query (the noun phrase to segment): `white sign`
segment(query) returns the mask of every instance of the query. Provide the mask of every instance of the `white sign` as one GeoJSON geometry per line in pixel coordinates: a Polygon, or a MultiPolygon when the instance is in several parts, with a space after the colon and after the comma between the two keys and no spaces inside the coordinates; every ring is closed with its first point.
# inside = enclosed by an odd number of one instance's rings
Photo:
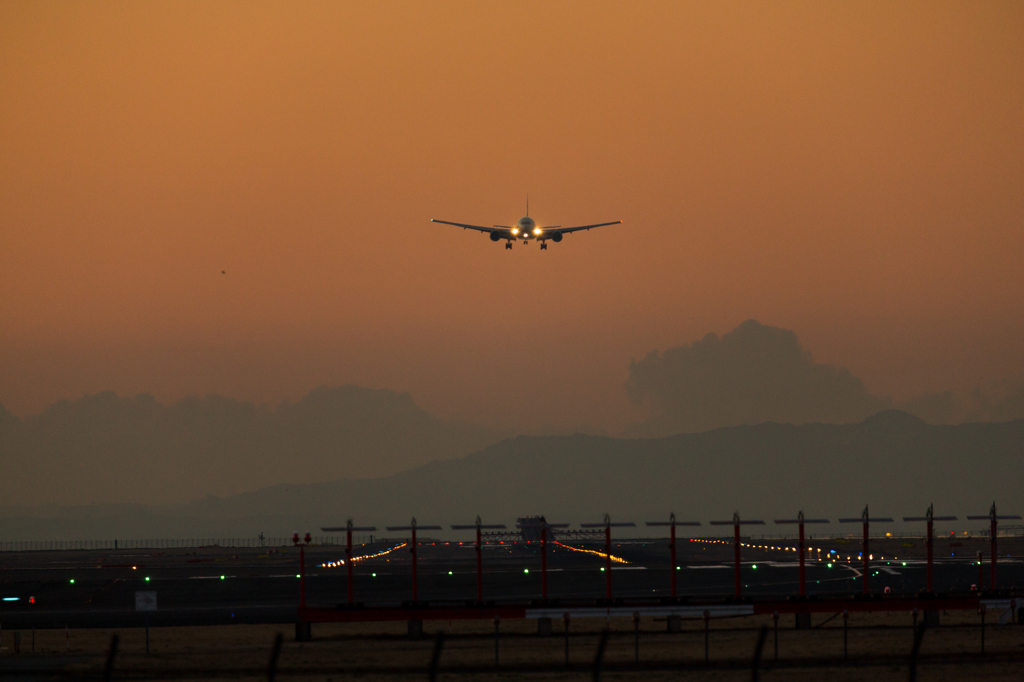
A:
{"type": "Polygon", "coordinates": [[[157,593],[154,591],[135,591],[135,603],[136,611],[157,611],[157,593]]]}

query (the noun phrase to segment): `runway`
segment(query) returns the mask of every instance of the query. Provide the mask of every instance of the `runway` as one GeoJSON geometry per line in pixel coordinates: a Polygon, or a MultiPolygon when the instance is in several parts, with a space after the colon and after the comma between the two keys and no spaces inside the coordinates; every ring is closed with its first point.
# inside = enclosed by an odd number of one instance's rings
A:
{"type": "MultiPolygon", "coordinates": [[[[0,554],[0,621],[4,628],[123,627],[175,625],[295,622],[299,596],[299,551],[295,548],[206,548],[184,550],[50,551],[0,554]],[[141,591],[157,593],[157,610],[147,613],[135,611],[135,593],[141,591]]],[[[426,539],[418,545],[418,606],[440,609],[466,606],[477,598],[476,553],[472,544],[426,539]]],[[[482,547],[484,601],[494,607],[536,604],[542,597],[540,549],[538,543],[507,542],[482,547]]],[[[354,599],[364,608],[400,608],[412,601],[411,556],[403,538],[395,537],[356,547],[356,555],[384,554],[354,564],[354,599]]],[[[612,553],[627,563],[613,564],[611,575],[613,598],[623,604],[656,604],[670,597],[670,563],[666,539],[614,542],[612,553]]],[[[606,598],[605,559],[598,553],[604,546],[579,544],[575,548],[548,546],[548,603],[595,607],[606,598]]],[[[733,597],[732,541],[706,538],[679,540],[676,576],[679,597],[702,602],[733,597]]],[[[784,541],[743,549],[742,594],[758,599],[783,600],[798,593],[798,561],[784,541]]],[[[925,589],[925,564],[914,548],[896,541],[880,541],[869,582],[872,594],[914,597],[925,589]]],[[[337,545],[306,548],[306,585],[308,606],[332,609],[348,601],[344,552],[337,545]]],[[[842,560],[807,562],[807,594],[824,599],[862,593],[862,569],[854,553],[850,562],[842,560]]],[[[938,558],[934,570],[935,592],[969,594],[980,576],[976,562],[962,555],[938,558]]],[[[1024,586],[1024,565],[1019,558],[1019,538],[1001,543],[1011,556],[999,558],[998,574],[1001,587],[1024,586]]],[[[812,541],[827,554],[850,544],[845,539],[812,541]]],[[[988,583],[988,562],[982,570],[988,583]]]]}

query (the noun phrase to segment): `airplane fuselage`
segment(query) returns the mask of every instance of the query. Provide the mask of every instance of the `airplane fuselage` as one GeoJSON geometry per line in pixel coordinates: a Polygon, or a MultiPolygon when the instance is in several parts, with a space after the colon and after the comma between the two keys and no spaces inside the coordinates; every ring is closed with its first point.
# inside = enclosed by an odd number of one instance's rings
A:
{"type": "Polygon", "coordinates": [[[535,221],[531,218],[527,216],[519,219],[512,231],[516,238],[526,241],[535,239],[540,232],[536,225],[535,221]]]}

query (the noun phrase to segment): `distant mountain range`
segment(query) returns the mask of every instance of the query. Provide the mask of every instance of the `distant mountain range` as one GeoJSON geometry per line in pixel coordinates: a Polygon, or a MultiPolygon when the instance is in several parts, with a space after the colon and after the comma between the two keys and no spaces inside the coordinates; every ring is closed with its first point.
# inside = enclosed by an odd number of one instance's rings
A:
{"type": "Polygon", "coordinates": [[[4,539],[52,537],[172,537],[280,535],[344,523],[350,517],[362,524],[406,524],[413,515],[422,523],[471,523],[478,513],[487,522],[513,523],[517,516],[544,513],[551,522],[598,522],[608,512],[614,520],[643,521],[666,518],[673,510],[679,520],[731,519],[734,510],[747,518],[771,520],[794,517],[799,510],[833,519],[828,532],[859,532],[859,528],[835,523],[838,516],[858,516],[866,503],[874,516],[922,515],[932,501],[938,514],[985,514],[994,499],[1007,514],[1024,512],[1024,420],[935,427],[901,411],[887,410],[854,425],[763,423],[655,439],[619,439],[593,436],[517,437],[498,442],[470,455],[422,465],[387,477],[295,485],[280,485],[227,497],[210,497],[186,504],[154,506],[96,506],[43,510],[2,510],[4,539]]]}
{"type": "Polygon", "coordinates": [[[56,403],[37,416],[19,419],[0,408],[0,506],[74,505],[96,503],[172,504],[191,501],[210,495],[227,496],[284,482],[296,483],[386,476],[430,462],[468,455],[507,436],[478,426],[449,422],[430,415],[415,404],[408,394],[348,386],[337,388],[318,388],[294,404],[287,402],[273,409],[218,396],[188,399],[162,407],[150,394],[125,399],[109,392],[56,403]]]}

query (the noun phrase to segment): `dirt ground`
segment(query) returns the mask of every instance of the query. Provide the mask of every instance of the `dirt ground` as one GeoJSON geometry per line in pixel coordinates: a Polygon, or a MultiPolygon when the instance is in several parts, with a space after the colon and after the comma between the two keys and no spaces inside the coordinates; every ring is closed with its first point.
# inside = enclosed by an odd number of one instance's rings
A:
{"type": "MultiPolygon", "coordinates": [[[[777,661],[772,617],[721,618],[710,621],[709,664],[704,664],[704,623],[700,620],[683,621],[683,633],[668,634],[665,620],[641,619],[639,643],[640,665],[635,664],[636,642],[632,619],[583,619],[570,623],[569,663],[566,667],[563,622],[554,621],[552,636],[538,636],[536,620],[502,621],[498,639],[500,669],[495,669],[494,623],[489,621],[425,621],[422,640],[410,640],[405,622],[357,624],[315,624],[311,642],[296,642],[294,626],[253,625],[151,628],[150,655],[146,656],[144,629],[39,630],[34,633],[21,631],[20,653],[13,653],[15,632],[4,630],[0,636],[0,672],[22,671],[23,676],[64,670],[76,674],[102,672],[112,634],[120,638],[114,678],[265,679],[274,639],[279,632],[285,638],[278,663],[278,679],[329,681],[345,679],[426,679],[438,632],[445,635],[438,677],[449,679],[589,680],[602,628],[610,627],[603,679],[751,680],[750,662],[762,625],[770,628],[763,648],[761,680],[771,680],[871,680],[875,682],[907,679],[914,633],[907,613],[850,615],[848,638],[849,660],[843,661],[843,619],[815,615],[812,630],[794,630],[792,616],[779,619],[777,661]]],[[[984,658],[981,654],[981,631],[979,614],[952,612],[942,617],[942,626],[925,631],[917,679],[942,681],[982,677],[987,680],[1024,680],[1024,625],[986,625],[984,658]]]]}

